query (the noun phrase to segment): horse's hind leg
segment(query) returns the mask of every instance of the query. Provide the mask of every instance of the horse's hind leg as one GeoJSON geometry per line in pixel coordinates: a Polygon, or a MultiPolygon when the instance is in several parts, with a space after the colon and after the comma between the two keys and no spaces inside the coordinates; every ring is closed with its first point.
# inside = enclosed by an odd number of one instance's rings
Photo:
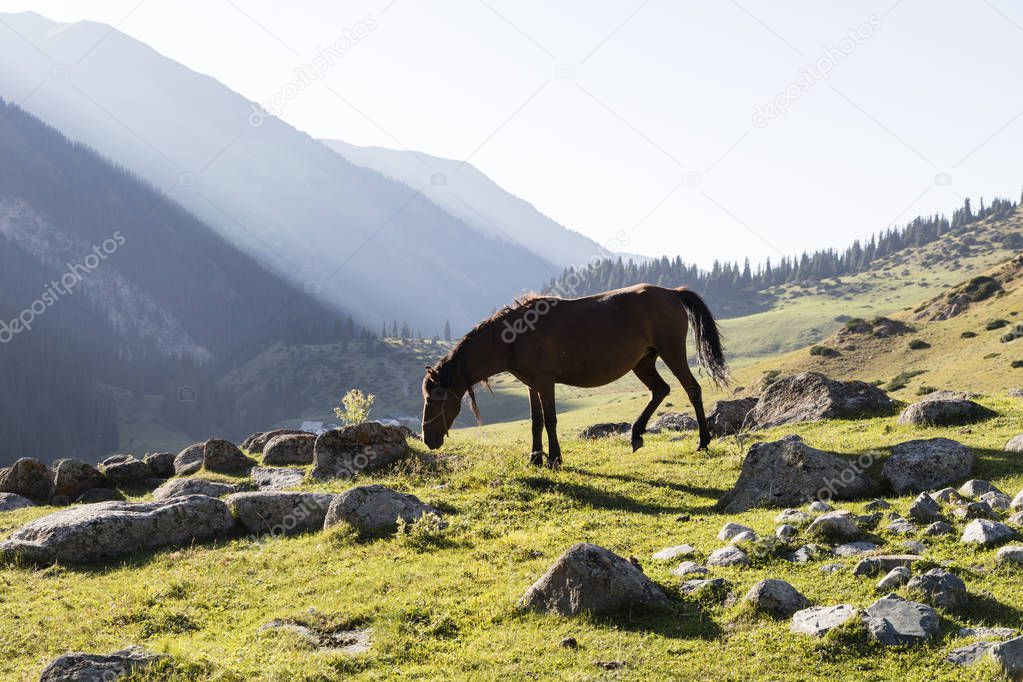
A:
{"type": "Polygon", "coordinates": [[[656,367],[656,355],[652,353],[639,362],[632,370],[637,377],[651,392],[651,399],[632,426],[631,444],[634,452],[643,446],[643,434],[646,430],[648,422],[656,409],[670,392],[670,386],[658,373],[656,367]]]}
{"type": "Polygon", "coordinates": [[[530,414],[531,418],[532,438],[532,447],[530,457],[530,464],[534,466],[542,466],[544,462],[544,455],[542,441],[542,435],[544,427],[543,412],[539,395],[533,388],[529,388],[530,414]]]}
{"type": "Polygon", "coordinates": [[[543,414],[543,422],[547,432],[549,451],[546,464],[551,468],[558,468],[562,463],[562,458],[560,446],[557,435],[557,420],[555,404],[555,392],[554,383],[537,388],[543,414]]]}
{"type": "Polygon", "coordinates": [[[699,426],[699,441],[698,450],[707,449],[710,441],[710,436],[702,400],[702,389],[690,369],[685,354],[685,341],[680,339],[663,348],[658,347],[658,352],[665,363],[680,382],[687,394],[693,406],[699,426]]]}

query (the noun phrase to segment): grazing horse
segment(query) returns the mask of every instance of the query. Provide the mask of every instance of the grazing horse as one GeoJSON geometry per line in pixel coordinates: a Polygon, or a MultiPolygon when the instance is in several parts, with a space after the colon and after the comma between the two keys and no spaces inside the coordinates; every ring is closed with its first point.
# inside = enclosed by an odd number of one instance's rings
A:
{"type": "Polygon", "coordinates": [[[718,385],[727,384],[728,377],[717,323],[704,301],[693,291],[642,284],[581,298],[569,299],[536,296],[518,301],[477,325],[436,365],[427,369],[423,384],[423,440],[432,450],[441,446],[459,412],[465,394],[478,423],[480,419],[473,386],[498,373],[508,372],[528,387],[532,425],[531,465],[543,465],[542,431],[546,428],[549,447],[547,465],[555,468],[563,462],[556,432],[555,383],[588,388],[609,384],[631,371],[651,392],[651,399],[631,428],[633,452],[644,445],[642,437],[650,417],[671,390],[659,374],[655,363],[659,356],[683,386],[693,406],[699,426],[699,449],[707,449],[710,437],[702,402],[702,389],[688,367],[686,345],[688,326],[693,325],[698,360],[718,385]]]}

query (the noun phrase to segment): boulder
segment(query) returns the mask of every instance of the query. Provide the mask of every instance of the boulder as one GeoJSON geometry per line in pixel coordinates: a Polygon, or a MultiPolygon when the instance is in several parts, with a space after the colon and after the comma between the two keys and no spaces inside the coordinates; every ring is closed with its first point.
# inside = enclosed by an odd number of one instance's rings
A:
{"type": "Polygon", "coordinates": [[[850,512],[839,510],[825,513],[815,519],[807,529],[807,533],[834,542],[843,542],[855,539],[860,535],[860,528],[853,522],[850,512]]]}
{"type": "Polygon", "coordinates": [[[1016,537],[1016,532],[1002,523],[984,519],[975,519],[967,525],[962,535],[961,542],[969,544],[977,544],[988,547],[1000,544],[1016,537]]]}
{"type": "Polygon", "coordinates": [[[401,493],[379,485],[365,485],[350,489],[336,496],[330,505],[323,524],[325,529],[343,522],[353,527],[362,534],[373,535],[394,531],[400,518],[407,523],[413,523],[425,514],[434,514],[440,516],[440,512],[431,506],[423,503],[415,495],[401,493]]]}
{"type": "Polygon", "coordinates": [[[1009,452],[1023,453],[1023,433],[1009,440],[1005,445],[1004,449],[1009,452]]]}
{"type": "Polygon", "coordinates": [[[261,490],[281,490],[300,485],[305,477],[305,472],[300,469],[292,468],[264,467],[255,467],[248,472],[250,478],[255,486],[261,490]]]}
{"type": "Polygon", "coordinates": [[[230,495],[224,500],[237,521],[251,533],[259,535],[266,534],[276,536],[291,535],[323,529],[325,517],[335,497],[331,494],[303,492],[259,491],[235,493],[230,495]]]}
{"type": "Polygon", "coordinates": [[[204,443],[203,466],[207,471],[229,474],[239,474],[246,473],[256,464],[253,460],[246,456],[231,442],[221,439],[210,439],[204,443]]]}
{"type": "Polygon", "coordinates": [[[997,416],[995,412],[971,400],[961,399],[929,399],[909,405],[900,415],[898,419],[898,424],[905,424],[935,426],[947,426],[975,422],[997,416]]]}
{"type": "Polygon", "coordinates": [[[708,557],[706,563],[709,566],[725,567],[728,566],[744,566],[749,564],[749,559],[747,554],[742,550],[733,546],[730,546],[714,550],[708,557]]]}
{"type": "Polygon", "coordinates": [[[897,566],[890,571],[877,583],[876,588],[878,591],[889,592],[896,590],[910,580],[911,573],[909,568],[902,566],[897,566]]]}
{"type": "Polygon", "coordinates": [[[777,619],[788,618],[797,612],[810,606],[810,602],[802,594],[786,581],[778,579],[767,579],[759,582],[745,595],[744,600],[755,610],[769,615],[777,619]]]}
{"type": "Polygon", "coordinates": [[[268,441],[263,449],[263,456],[262,460],[265,465],[288,465],[293,464],[304,465],[313,464],[314,447],[316,440],[316,435],[304,434],[284,434],[276,436],[268,441]]]}
{"type": "Polygon", "coordinates": [[[316,435],[305,431],[290,429],[278,429],[265,432],[259,432],[251,436],[242,444],[242,448],[253,454],[259,454],[263,452],[267,443],[274,438],[281,435],[316,435]]]}
{"type": "Polygon", "coordinates": [[[145,461],[131,458],[111,464],[100,465],[104,475],[108,481],[116,486],[137,484],[152,477],[153,473],[149,465],[145,461]]]}
{"type": "Polygon", "coordinates": [[[24,508],[35,506],[31,500],[15,493],[0,493],[0,512],[12,511],[24,508]]]}
{"type": "Polygon", "coordinates": [[[255,440],[262,437],[266,432],[255,432],[246,438],[239,446],[242,450],[252,453],[252,447],[255,440]]]}
{"type": "Polygon", "coordinates": [[[909,595],[921,601],[943,609],[947,611],[953,611],[966,606],[969,599],[964,582],[957,576],[941,568],[937,568],[928,571],[922,575],[915,576],[908,582],[907,589],[909,595]]]}
{"type": "Polygon", "coordinates": [[[629,561],[602,547],[587,543],[579,543],[568,549],[544,575],[528,588],[519,602],[519,608],[571,616],[586,613],[598,615],[666,608],[670,602],[663,590],[644,575],[642,571],[629,561]]]}
{"type": "Polygon", "coordinates": [[[687,414],[675,412],[669,412],[660,416],[654,421],[649,430],[653,432],[658,431],[674,431],[676,432],[697,430],[699,425],[695,419],[687,414]]]}
{"type": "Polygon", "coordinates": [[[86,491],[74,501],[79,504],[90,504],[100,502],[115,501],[119,501],[124,499],[123,495],[115,489],[105,488],[95,488],[86,491]]]}
{"type": "Polygon", "coordinates": [[[794,423],[857,417],[865,414],[888,413],[893,407],[892,401],[882,390],[860,381],[841,382],[833,380],[813,371],[781,378],[771,384],[758,401],[749,418],[754,428],[764,429],[794,423]]]}
{"type": "Polygon", "coordinates": [[[974,456],[971,450],[958,442],[944,438],[927,439],[907,441],[893,447],[890,455],[883,464],[882,473],[897,494],[926,491],[943,487],[967,477],[973,469],[974,456]]]}
{"type": "Polygon", "coordinates": [[[858,615],[857,609],[848,603],[827,607],[808,607],[793,614],[790,626],[790,633],[805,634],[820,637],[824,636],[827,632],[846,623],[858,615]]]}
{"type": "Polygon", "coordinates": [[[1001,492],[998,488],[988,481],[977,479],[971,479],[963,484],[958,490],[959,495],[969,498],[978,498],[983,495],[990,492],[1001,492]]]}
{"type": "Polygon", "coordinates": [[[774,532],[775,536],[781,540],[786,541],[793,539],[799,532],[795,526],[788,524],[783,524],[777,527],[774,532]]]}
{"type": "Polygon", "coordinates": [[[224,535],[234,528],[234,520],[226,505],[218,499],[196,495],[155,502],[108,502],[70,507],[40,518],[18,529],[0,545],[0,555],[39,564],[82,564],[123,556],[141,550],[172,546],[183,546],[224,535]]]}
{"type": "Polygon", "coordinates": [[[164,478],[169,478],[175,475],[175,468],[174,464],[176,457],[175,453],[166,452],[147,454],[143,460],[149,467],[155,477],[164,478]]]}
{"type": "Polygon", "coordinates": [[[866,512],[875,512],[890,509],[893,505],[882,499],[876,499],[867,503],[864,508],[866,512]]]}
{"type": "Polygon", "coordinates": [[[107,483],[103,474],[95,467],[83,461],[71,459],[67,459],[57,462],[54,468],[54,494],[72,499],[76,499],[87,490],[104,487],[107,483]]]}
{"type": "Polygon", "coordinates": [[[580,438],[588,440],[598,439],[616,435],[630,433],[631,429],[631,424],[627,422],[621,422],[619,423],[602,423],[594,424],[583,429],[580,433],[580,438]]]}
{"type": "Polygon", "coordinates": [[[652,555],[652,560],[657,561],[670,561],[679,557],[690,556],[696,552],[696,548],[687,544],[677,545],[679,546],[668,547],[657,552],[652,555]]]}
{"type": "Polygon", "coordinates": [[[1001,547],[996,554],[996,560],[999,565],[1018,566],[1023,566],[1023,546],[1018,546],[1014,545],[1001,547]]]}
{"type": "Polygon", "coordinates": [[[930,523],[939,519],[941,515],[941,509],[937,502],[926,492],[921,492],[909,507],[909,515],[915,519],[924,523],[930,523]]]}
{"type": "Polygon", "coordinates": [[[377,470],[407,457],[411,452],[401,429],[373,422],[369,422],[325,432],[316,438],[314,449],[314,459],[311,477],[321,480],[340,478],[350,478],[361,472],[377,470]]]}
{"type": "Polygon", "coordinates": [[[934,609],[927,605],[905,600],[891,594],[876,601],[865,610],[864,618],[869,634],[881,644],[887,646],[910,645],[933,640],[939,632],[939,618],[934,609]]]}
{"type": "Polygon", "coordinates": [[[52,661],[41,674],[40,682],[110,682],[139,673],[166,658],[166,656],[152,653],[138,646],[133,646],[110,654],[102,655],[79,652],[65,654],[52,661]]]}
{"type": "Polygon", "coordinates": [[[180,476],[186,476],[196,472],[202,468],[205,448],[205,443],[195,443],[181,450],[175,457],[174,462],[174,467],[175,475],[180,476]]]}
{"type": "Polygon", "coordinates": [[[819,514],[831,511],[833,509],[830,504],[823,500],[813,500],[807,506],[809,512],[819,514]]]}
{"type": "Polygon", "coordinates": [[[980,501],[985,502],[994,510],[1003,511],[1007,511],[1011,509],[1012,499],[1000,491],[992,490],[980,496],[980,501]]]}
{"type": "Polygon", "coordinates": [[[746,532],[752,532],[752,529],[741,524],[729,522],[725,524],[718,533],[717,538],[719,541],[726,542],[739,535],[746,532]]]}
{"type": "Polygon", "coordinates": [[[824,497],[844,500],[868,496],[877,490],[877,483],[863,473],[856,462],[843,459],[833,454],[809,447],[797,436],[788,436],[782,440],[754,444],[745,457],[739,477],[734,487],[719,500],[718,507],[728,513],[738,513],[757,507],[791,507],[824,497]]]}
{"type": "Polygon", "coordinates": [[[1023,637],[1019,637],[1007,641],[994,644],[989,651],[989,655],[1001,669],[1004,674],[1011,679],[1016,680],[1023,678],[1023,637]]]}
{"type": "Polygon", "coordinates": [[[47,502],[54,494],[53,472],[39,460],[32,458],[20,458],[9,467],[0,469],[0,492],[13,493],[34,501],[47,502]]]}
{"type": "Polygon", "coordinates": [[[243,491],[244,487],[238,484],[232,484],[200,478],[177,478],[165,482],[152,493],[155,500],[161,501],[177,497],[182,497],[190,495],[205,495],[210,497],[217,498],[243,491]]]}
{"type": "Polygon", "coordinates": [[[707,417],[708,427],[713,437],[719,438],[740,433],[746,421],[759,399],[751,397],[733,400],[719,400],[707,417]]]}

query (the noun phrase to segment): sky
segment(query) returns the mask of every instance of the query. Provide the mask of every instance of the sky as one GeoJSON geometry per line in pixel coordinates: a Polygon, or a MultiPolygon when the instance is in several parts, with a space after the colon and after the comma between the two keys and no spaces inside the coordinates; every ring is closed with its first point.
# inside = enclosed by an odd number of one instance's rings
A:
{"type": "Polygon", "coordinates": [[[554,3],[537,0],[311,0],[289,3],[254,0],[0,0],[0,12],[34,11],[57,21],[91,20],[107,23],[188,67],[214,77],[253,101],[282,103],[273,113],[314,137],[423,152],[469,162],[552,218],[614,250],[653,255],[669,254],[708,267],[715,259],[760,261],[809,249],[839,247],[922,214],[953,211],[966,197],[1019,196],[1023,183],[1018,150],[1023,149],[1023,90],[1011,84],[1023,56],[1023,9],[1004,0],[964,0],[954,3],[896,0],[826,3],[803,1],[570,0],[554,3]],[[314,71],[311,86],[291,98],[275,98],[298,73],[314,71]]]}

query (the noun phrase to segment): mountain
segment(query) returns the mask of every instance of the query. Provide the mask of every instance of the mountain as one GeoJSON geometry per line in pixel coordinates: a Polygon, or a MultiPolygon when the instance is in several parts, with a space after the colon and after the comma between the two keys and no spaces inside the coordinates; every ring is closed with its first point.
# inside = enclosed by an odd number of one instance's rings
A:
{"type": "Polygon", "coordinates": [[[262,112],[257,105],[213,79],[190,70],[109,26],[88,22],[58,24],[32,13],[2,15],[4,39],[0,43],[0,95],[136,174],[163,192],[174,188],[176,201],[272,271],[375,327],[398,318],[429,334],[440,332],[445,320],[462,330],[518,294],[555,274],[561,269],[527,249],[479,231],[424,197],[425,186],[410,186],[351,163],[315,139],[262,112]]]}
{"type": "Polygon", "coordinates": [[[241,436],[235,400],[212,380],[247,360],[273,341],[324,343],[361,336],[353,322],[262,267],[176,203],[180,189],[163,194],[16,107],[0,100],[0,384],[0,464],[28,454],[51,460],[62,456],[96,457],[131,442],[142,450],[156,441],[144,431],[155,427],[179,439],[208,437],[212,433],[241,436]],[[148,396],[160,405],[155,415],[126,434],[118,403],[144,403],[148,396]]]}

